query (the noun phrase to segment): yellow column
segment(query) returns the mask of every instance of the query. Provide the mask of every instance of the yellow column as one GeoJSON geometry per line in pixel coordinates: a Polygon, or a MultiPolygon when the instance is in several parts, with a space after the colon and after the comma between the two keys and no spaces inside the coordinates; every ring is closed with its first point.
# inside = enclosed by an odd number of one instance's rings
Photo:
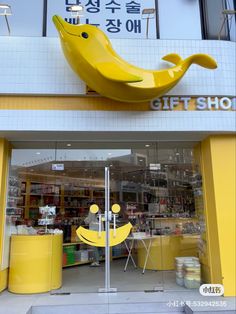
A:
{"type": "Polygon", "coordinates": [[[216,135],[208,138],[201,143],[201,154],[203,182],[203,189],[206,212],[207,234],[208,242],[208,249],[210,268],[210,275],[211,283],[219,283],[224,285],[225,292],[225,296],[236,296],[236,273],[235,269],[236,261],[235,256],[236,252],[235,215],[235,188],[236,174],[235,170],[236,156],[236,137],[233,135],[216,135]]]}
{"type": "Polygon", "coordinates": [[[4,236],[4,228],[6,216],[5,215],[6,193],[7,186],[8,166],[8,162],[10,154],[10,150],[9,145],[7,141],[1,138],[0,139],[0,291],[4,290],[7,286],[7,283],[8,269],[2,269],[3,246],[4,236]]]}

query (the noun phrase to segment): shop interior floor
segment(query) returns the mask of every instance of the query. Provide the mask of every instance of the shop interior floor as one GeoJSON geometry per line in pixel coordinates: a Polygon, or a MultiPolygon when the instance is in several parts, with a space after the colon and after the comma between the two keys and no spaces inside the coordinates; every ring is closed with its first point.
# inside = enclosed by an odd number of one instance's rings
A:
{"type": "MultiPolygon", "coordinates": [[[[144,274],[142,274],[142,269],[138,268],[134,268],[131,262],[124,273],[125,259],[119,259],[111,262],[111,266],[110,270],[111,276],[111,287],[117,288],[117,291],[144,291],[148,292],[157,291],[187,291],[189,290],[176,284],[175,279],[175,271],[158,271],[146,270],[144,274]]],[[[92,292],[97,292],[100,288],[104,287],[105,275],[105,264],[102,262],[100,267],[91,267],[88,265],[64,268],[63,271],[63,288],[53,291],[53,293],[69,293],[92,292]]]]}
{"type": "Polygon", "coordinates": [[[188,314],[197,313],[201,314],[210,313],[235,313],[235,298],[215,297],[207,297],[201,296],[197,289],[191,290],[176,285],[175,280],[175,273],[168,271],[163,272],[147,271],[143,275],[140,268],[134,269],[132,265],[129,266],[126,272],[123,271],[125,260],[112,261],[111,268],[111,285],[119,290],[115,293],[98,293],[97,288],[104,287],[104,264],[97,268],[93,268],[88,265],[66,268],[63,271],[63,285],[61,289],[42,294],[22,295],[10,293],[6,290],[0,293],[0,314],[53,314],[56,308],[58,314],[64,313],[69,314],[91,313],[96,314],[135,314],[178,313],[182,312],[186,303],[188,306],[188,314]],[[44,312],[32,312],[37,311],[44,310],[44,312]]]}

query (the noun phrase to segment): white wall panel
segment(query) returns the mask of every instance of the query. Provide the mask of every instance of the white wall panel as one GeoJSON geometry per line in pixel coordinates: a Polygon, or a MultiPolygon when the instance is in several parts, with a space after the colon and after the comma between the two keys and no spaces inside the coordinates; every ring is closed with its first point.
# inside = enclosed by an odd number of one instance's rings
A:
{"type": "Polygon", "coordinates": [[[160,39],[202,39],[200,13],[199,4],[199,0],[158,0],[159,31],[160,35],[160,39]]]}
{"type": "Polygon", "coordinates": [[[59,132],[63,131],[72,132],[105,132],[132,132],[134,131],[141,132],[215,132],[219,133],[224,132],[235,132],[235,123],[236,111],[230,111],[175,111],[171,112],[157,111],[76,111],[70,110],[66,111],[54,110],[0,110],[0,132],[11,131],[32,131],[32,138],[35,140],[40,139],[40,133],[36,136],[34,132],[51,132],[54,131],[59,132]]]}
{"type": "MultiPolygon", "coordinates": [[[[8,17],[10,27],[12,36],[42,36],[43,20],[43,0],[7,0],[5,1],[1,1],[1,3],[6,3],[11,6],[12,11],[12,15],[8,17]]],[[[8,35],[8,31],[4,16],[0,16],[0,36],[8,35]]]]}
{"type": "MultiPolygon", "coordinates": [[[[72,95],[81,95],[85,93],[85,85],[72,71],[65,60],[60,47],[59,39],[55,38],[17,37],[0,37],[0,58],[1,62],[0,79],[0,94],[72,95]]],[[[162,57],[168,53],[175,52],[185,58],[194,53],[207,53],[212,55],[217,61],[218,65],[218,69],[214,70],[210,70],[202,68],[193,64],[177,86],[169,92],[169,95],[212,95],[235,96],[235,43],[223,41],[181,40],[149,40],[135,39],[131,40],[125,39],[112,39],[113,48],[125,59],[129,62],[141,67],[151,69],[158,69],[170,66],[167,62],[161,60],[162,57]]]]}

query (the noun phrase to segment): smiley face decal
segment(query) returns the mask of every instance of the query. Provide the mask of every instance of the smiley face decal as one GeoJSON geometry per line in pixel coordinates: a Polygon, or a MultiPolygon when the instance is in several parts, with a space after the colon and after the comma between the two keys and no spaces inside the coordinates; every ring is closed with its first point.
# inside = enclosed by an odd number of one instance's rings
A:
{"type": "MultiPolygon", "coordinates": [[[[81,226],[76,230],[77,235],[81,241],[92,246],[101,247],[105,247],[106,245],[106,231],[101,231],[102,220],[104,220],[103,215],[99,214],[98,213],[99,227],[99,231],[90,230],[86,229],[81,226]]],[[[116,214],[118,214],[120,210],[120,206],[118,204],[114,204],[112,207],[112,212],[111,216],[113,216],[113,229],[109,229],[109,246],[114,246],[124,241],[128,236],[132,227],[132,223],[128,223],[122,227],[116,228],[116,224],[115,220],[116,218],[116,214]]],[[[98,206],[95,204],[90,206],[90,212],[93,214],[97,214],[99,210],[98,206]]]]}

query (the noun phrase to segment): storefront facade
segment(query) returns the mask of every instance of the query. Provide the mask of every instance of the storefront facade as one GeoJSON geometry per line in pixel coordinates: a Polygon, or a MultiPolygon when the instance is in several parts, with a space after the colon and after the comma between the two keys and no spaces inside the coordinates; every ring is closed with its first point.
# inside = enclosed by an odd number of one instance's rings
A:
{"type": "MultiPolygon", "coordinates": [[[[76,162],[103,162],[107,159],[93,159],[86,150],[127,149],[142,159],[139,169],[143,171],[138,183],[144,182],[145,171],[152,171],[151,167],[163,167],[171,170],[171,160],[161,159],[163,149],[173,150],[173,155],[176,159],[177,170],[182,169],[180,164],[196,166],[198,170],[192,174],[200,173],[202,177],[202,190],[203,204],[201,208],[205,223],[205,238],[201,237],[205,246],[200,260],[202,269],[202,280],[207,283],[220,284],[224,286],[225,296],[235,296],[235,290],[235,152],[235,43],[228,41],[176,40],[112,39],[113,46],[123,58],[143,68],[165,68],[164,62],[159,61],[166,54],[177,51],[183,58],[195,53],[206,53],[212,55],[218,63],[218,69],[212,72],[194,65],[179,84],[166,95],[149,103],[122,103],[105,98],[88,91],[84,82],[77,78],[70,69],[63,58],[57,38],[0,37],[1,48],[0,52],[3,69],[0,74],[0,91],[2,95],[0,101],[0,232],[1,236],[0,247],[1,268],[0,277],[0,290],[7,288],[9,263],[7,255],[7,242],[6,207],[9,184],[9,173],[14,165],[19,166],[29,174],[38,164],[76,162]],[[32,154],[37,154],[38,150],[52,149],[56,156],[40,161],[40,155],[28,160],[26,154],[20,165],[18,151],[34,150],[32,154]],[[69,155],[60,155],[60,150],[84,150],[83,154],[70,159],[69,155]],[[188,160],[188,153],[183,154],[186,161],[178,161],[179,151],[190,149],[193,156],[188,160]],[[10,162],[10,155],[17,156],[15,164],[10,162]]],[[[125,177],[117,177],[116,181],[120,184],[125,181],[125,177]]],[[[118,157],[113,159],[110,155],[109,161],[121,161],[118,157]]],[[[121,168],[121,164],[116,164],[116,174],[121,168]]],[[[133,172],[138,164],[132,161],[130,165],[135,165],[133,172]]],[[[163,168],[157,168],[153,170],[161,172],[163,168]]],[[[135,184],[135,177],[131,181],[135,184]]]]}

